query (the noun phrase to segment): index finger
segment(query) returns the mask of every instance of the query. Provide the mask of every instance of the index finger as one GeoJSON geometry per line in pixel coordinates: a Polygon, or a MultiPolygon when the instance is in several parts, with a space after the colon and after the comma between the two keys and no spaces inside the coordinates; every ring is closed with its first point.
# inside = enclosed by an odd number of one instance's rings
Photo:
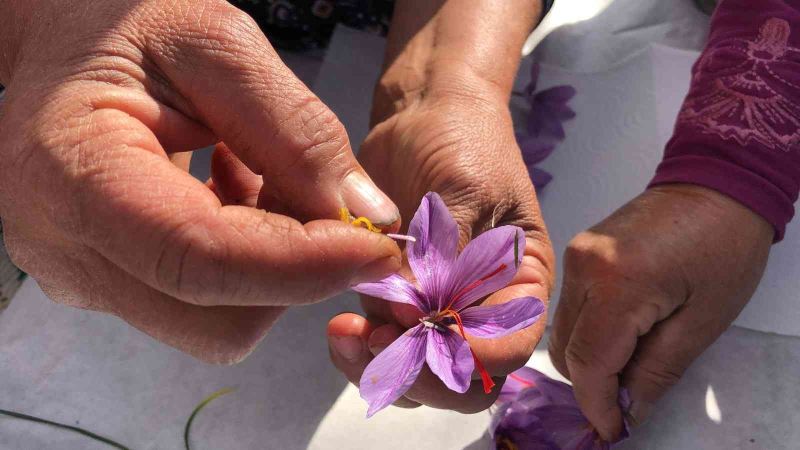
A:
{"type": "Polygon", "coordinates": [[[565,359],[576,397],[585,415],[596,428],[603,439],[613,443],[621,433],[623,426],[622,412],[618,404],[619,388],[619,376],[636,349],[638,339],[649,331],[654,324],[669,314],[662,305],[669,304],[661,301],[656,293],[612,286],[597,286],[587,293],[584,303],[578,314],[564,353],[565,359]]]}
{"type": "Polygon", "coordinates": [[[95,138],[80,138],[84,163],[79,166],[76,175],[81,232],[88,245],[122,268],[156,289],[185,301],[201,305],[283,305],[314,302],[328,297],[360,281],[379,279],[397,270],[400,264],[399,248],[392,240],[382,235],[335,221],[318,221],[302,224],[291,218],[243,206],[222,206],[219,200],[205,185],[171,164],[155,136],[139,122],[121,111],[102,109],[91,112],[85,119],[95,138]]]}
{"type": "Polygon", "coordinates": [[[336,116],[282,61],[252,18],[226,2],[216,2],[205,8],[174,8],[164,20],[177,24],[167,32],[160,28],[147,39],[149,52],[161,70],[183,96],[189,100],[202,120],[236,155],[253,172],[262,176],[272,195],[291,208],[292,215],[301,219],[338,218],[340,207],[347,207],[357,216],[365,216],[381,226],[398,226],[399,211],[390,199],[378,189],[354,157],[346,131],[336,116]]]}

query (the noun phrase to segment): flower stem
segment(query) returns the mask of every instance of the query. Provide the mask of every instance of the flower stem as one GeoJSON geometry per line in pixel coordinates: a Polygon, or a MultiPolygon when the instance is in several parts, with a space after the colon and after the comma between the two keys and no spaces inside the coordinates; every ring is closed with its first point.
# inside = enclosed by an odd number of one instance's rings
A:
{"type": "Polygon", "coordinates": [[[112,447],[122,450],[130,450],[129,448],[110,439],[99,435],[79,427],[69,425],[51,421],[22,413],[0,409],[0,414],[20,419],[48,425],[59,428],[75,432],[104,443],[112,447]]]}
{"type": "Polygon", "coordinates": [[[234,391],[234,388],[224,388],[213,393],[199,403],[194,409],[188,419],[184,431],[184,441],[186,450],[191,450],[189,441],[189,437],[191,426],[197,414],[216,398],[234,391]]]}

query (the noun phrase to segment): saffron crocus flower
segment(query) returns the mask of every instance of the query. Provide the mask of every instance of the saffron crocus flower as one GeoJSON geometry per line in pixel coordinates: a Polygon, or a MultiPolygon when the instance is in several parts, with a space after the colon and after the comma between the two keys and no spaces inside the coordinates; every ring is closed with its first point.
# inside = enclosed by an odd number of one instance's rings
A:
{"type": "Polygon", "coordinates": [[[518,134],[517,139],[521,149],[524,161],[528,169],[533,184],[540,189],[547,185],[553,179],[549,173],[535,166],[550,155],[558,142],[562,141],[566,137],[562,123],[575,117],[575,113],[567,104],[576,93],[574,87],[567,85],[556,86],[542,91],[536,92],[539,74],[539,64],[533,64],[531,70],[531,81],[522,94],[529,103],[531,108],[526,121],[526,135],[518,134]]]}
{"type": "Polygon", "coordinates": [[[522,230],[515,226],[503,226],[491,229],[470,242],[459,255],[457,251],[459,236],[457,225],[440,197],[428,192],[410,223],[408,234],[415,239],[406,244],[409,266],[416,277],[416,285],[397,274],[378,282],[358,284],[353,289],[362,294],[415,306],[421,313],[420,323],[407,331],[371,361],[360,379],[360,395],[369,403],[368,418],[402,396],[415,381],[424,363],[453,391],[464,393],[469,387],[473,371],[477,368],[488,394],[494,383],[465,340],[467,334],[479,338],[498,338],[530,326],[544,313],[544,304],[536,297],[521,297],[502,304],[487,306],[469,306],[486,296],[508,285],[516,273],[524,251],[525,241],[522,230]]]}
{"type": "MultiPolygon", "coordinates": [[[[511,450],[609,450],[613,444],[602,440],[588,420],[583,416],[570,385],[554,380],[531,368],[525,367],[509,375],[498,399],[499,408],[493,416],[490,429],[496,449],[511,450]]],[[[631,405],[627,392],[623,389],[618,400],[623,411],[627,411],[631,405]]],[[[627,423],[620,440],[628,437],[627,423]]]]}

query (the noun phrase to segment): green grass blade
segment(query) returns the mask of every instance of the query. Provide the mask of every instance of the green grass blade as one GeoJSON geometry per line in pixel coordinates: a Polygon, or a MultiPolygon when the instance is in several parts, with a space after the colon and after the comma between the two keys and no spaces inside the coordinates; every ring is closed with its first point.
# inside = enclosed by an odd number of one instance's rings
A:
{"type": "Polygon", "coordinates": [[[191,450],[189,441],[189,437],[191,426],[197,414],[210,403],[217,398],[226,394],[233,392],[235,388],[224,388],[215,392],[207,397],[196,406],[189,417],[185,426],[184,435],[185,450],[191,450]]]}
{"type": "Polygon", "coordinates": [[[26,420],[51,426],[79,433],[90,438],[104,443],[115,448],[122,450],[130,450],[129,448],[110,439],[91,432],[82,428],[55,422],[21,413],[17,412],[0,409],[0,414],[23,420],[26,420]]]}

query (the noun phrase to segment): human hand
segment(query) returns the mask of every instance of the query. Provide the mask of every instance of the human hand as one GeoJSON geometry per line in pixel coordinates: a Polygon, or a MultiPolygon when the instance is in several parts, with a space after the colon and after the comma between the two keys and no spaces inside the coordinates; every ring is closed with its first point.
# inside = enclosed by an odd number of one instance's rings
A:
{"type": "Polygon", "coordinates": [[[603,221],[572,239],[565,255],[563,288],[554,319],[549,351],[555,367],[573,382],[575,393],[583,411],[604,439],[612,441],[621,433],[623,416],[617,403],[620,385],[627,388],[633,401],[629,415],[634,425],[644,420],[657,400],[678,381],[690,364],[728,328],[753,294],[762,276],[775,230],[761,217],[732,199],[703,187],[677,184],[660,186],[649,189],[603,221]]]}
{"type": "Polygon", "coordinates": [[[333,221],[342,206],[377,223],[396,227],[400,216],[395,205],[376,188],[352,155],[347,135],[335,115],[286,68],[253,21],[223,0],[181,1],[5,0],[0,7],[0,80],[8,89],[0,123],[0,209],[7,248],[14,262],[34,277],[48,296],[60,303],[114,314],[159,340],[210,362],[236,362],[252,350],[286,306],[322,300],[358,282],[378,280],[400,268],[400,250],[390,238],[333,221]],[[189,176],[184,152],[219,142],[211,180],[206,186],[189,176]]]}
{"type": "MultiPolygon", "coordinates": [[[[393,114],[374,127],[361,149],[360,160],[379,185],[398,205],[404,218],[412,217],[423,196],[430,191],[439,193],[459,226],[461,248],[480,233],[498,225],[516,225],[525,230],[527,240],[521,266],[511,284],[485,299],[484,305],[503,303],[519,297],[534,296],[546,301],[553,278],[553,255],[530,180],[516,143],[506,98],[493,95],[494,90],[476,88],[473,92],[484,92],[485,97],[461,96],[429,97],[393,114]]],[[[418,324],[419,312],[409,305],[362,297],[366,318],[349,312],[331,319],[328,330],[332,361],[350,381],[357,385],[365,368],[374,357],[402,334],[406,329],[418,324]]],[[[408,392],[395,405],[412,407],[421,404],[469,413],[483,410],[493,403],[500,391],[496,387],[491,395],[485,395],[480,379],[473,373],[473,381],[465,395],[452,391],[426,365],[408,392]]],[[[525,364],[542,335],[546,321],[542,317],[535,325],[499,339],[475,339],[467,335],[470,346],[499,385],[506,375],[525,364]]],[[[413,276],[406,262],[401,273],[411,280],[413,276]]]]}

